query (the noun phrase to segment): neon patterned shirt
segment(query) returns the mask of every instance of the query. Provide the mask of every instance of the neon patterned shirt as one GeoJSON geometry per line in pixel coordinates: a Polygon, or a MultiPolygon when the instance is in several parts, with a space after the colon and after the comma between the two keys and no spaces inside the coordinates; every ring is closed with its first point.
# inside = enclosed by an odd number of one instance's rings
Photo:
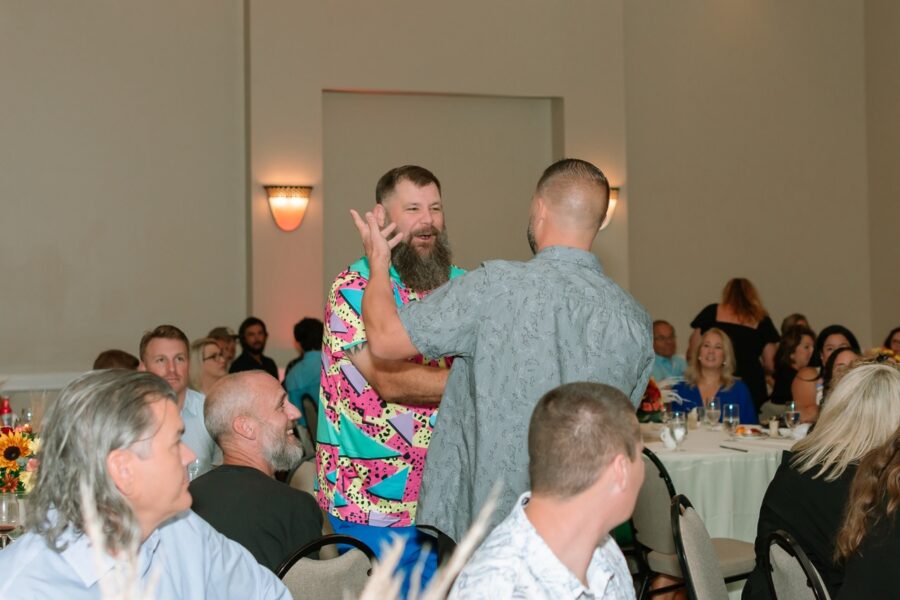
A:
{"type": "MultiPolygon", "coordinates": [[[[363,257],[340,274],[332,285],[325,313],[319,412],[317,431],[317,498],[323,510],[345,521],[383,527],[406,527],[415,523],[415,515],[425,458],[437,413],[437,407],[415,406],[384,402],[344,353],[349,349],[367,340],[361,313],[362,299],[369,276],[368,260],[363,257]]],[[[392,265],[390,275],[395,301],[398,307],[425,296],[405,287],[392,265]]],[[[421,364],[449,368],[451,359],[428,360],[418,356],[409,360],[421,364]]],[[[451,266],[450,278],[455,278],[464,272],[451,266]]]]}

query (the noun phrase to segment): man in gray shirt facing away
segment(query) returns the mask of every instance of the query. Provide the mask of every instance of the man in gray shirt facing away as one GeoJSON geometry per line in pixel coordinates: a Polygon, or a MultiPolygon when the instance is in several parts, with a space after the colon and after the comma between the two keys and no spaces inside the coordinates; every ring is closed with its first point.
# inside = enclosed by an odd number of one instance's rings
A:
{"type": "Polygon", "coordinates": [[[396,310],[389,282],[390,248],[401,240],[390,225],[382,230],[374,214],[354,215],[371,265],[371,276],[362,307],[371,354],[384,359],[404,358],[421,353],[430,356],[455,356],[426,464],[420,499],[418,523],[434,525],[458,542],[497,481],[504,484],[491,526],[507,515],[519,496],[528,489],[527,432],[531,413],[541,395],[562,384],[575,381],[593,381],[617,387],[637,406],[645,390],[653,362],[651,322],[644,308],[604,274],[601,265],[590,249],[608,207],[609,186],[603,173],[592,164],[578,159],[563,159],[547,168],[539,181],[531,205],[527,238],[535,257],[527,262],[491,261],[435,290],[428,298],[396,310]]]}

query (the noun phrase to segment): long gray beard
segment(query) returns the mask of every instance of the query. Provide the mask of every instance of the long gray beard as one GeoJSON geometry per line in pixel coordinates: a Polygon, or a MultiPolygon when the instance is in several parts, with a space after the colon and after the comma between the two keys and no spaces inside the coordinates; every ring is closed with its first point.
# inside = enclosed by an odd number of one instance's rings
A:
{"type": "Polygon", "coordinates": [[[434,245],[429,256],[422,256],[408,243],[402,242],[392,249],[392,263],[406,287],[419,291],[430,291],[448,281],[452,257],[451,251],[446,230],[437,233],[434,245]]]}

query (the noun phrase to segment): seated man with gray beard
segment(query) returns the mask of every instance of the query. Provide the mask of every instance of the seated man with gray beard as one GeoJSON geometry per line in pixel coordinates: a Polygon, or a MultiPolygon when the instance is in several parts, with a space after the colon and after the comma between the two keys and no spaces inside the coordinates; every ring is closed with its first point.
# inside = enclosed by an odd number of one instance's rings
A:
{"type": "Polygon", "coordinates": [[[226,376],[215,384],[207,397],[204,412],[206,427],[223,451],[223,464],[190,483],[194,511],[222,534],[244,546],[259,563],[275,571],[296,549],[321,536],[322,516],[314,499],[309,495],[274,479],[274,472],[290,470],[300,462],[303,452],[298,440],[293,434],[293,424],[300,412],[288,401],[286,393],[277,380],[262,371],[250,371],[226,376]]]}

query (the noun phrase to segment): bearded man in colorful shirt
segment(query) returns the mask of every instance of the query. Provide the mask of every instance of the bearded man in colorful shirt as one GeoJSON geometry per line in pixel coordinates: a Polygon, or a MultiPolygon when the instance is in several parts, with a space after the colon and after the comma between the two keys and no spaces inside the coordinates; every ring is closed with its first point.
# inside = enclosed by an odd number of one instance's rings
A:
{"type": "MultiPolygon", "coordinates": [[[[331,288],[325,314],[319,417],[317,435],[317,496],[320,506],[327,512],[335,532],[350,535],[367,543],[378,554],[395,534],[405,538],[406,548],[398,570],[405,572],[404,597],[408,588],[409,574],[424,551],[422,544],[433,540],[414,528],[417,502],[424,464],[451,359],[431,360],[420,355],[408,360],[388,361],[376,359],[368,352],[366,334],[361,313],[362,300],[369,278],[368,260],[364,256],[337,277],[331,288]]],[[[407,239],[392,250],[390,276],[394,299],[398,306],[418,300],[447,281],[463,273],[452,265],[444,224],[439,180],[429,171],[421,167],[408,165],[388,171],[377,183],[375,214],[383,225],[394,223],[407,239]]],[[[436,567],[436,552],[428,549],[421,585],[425,585],[436,567]]]]}

